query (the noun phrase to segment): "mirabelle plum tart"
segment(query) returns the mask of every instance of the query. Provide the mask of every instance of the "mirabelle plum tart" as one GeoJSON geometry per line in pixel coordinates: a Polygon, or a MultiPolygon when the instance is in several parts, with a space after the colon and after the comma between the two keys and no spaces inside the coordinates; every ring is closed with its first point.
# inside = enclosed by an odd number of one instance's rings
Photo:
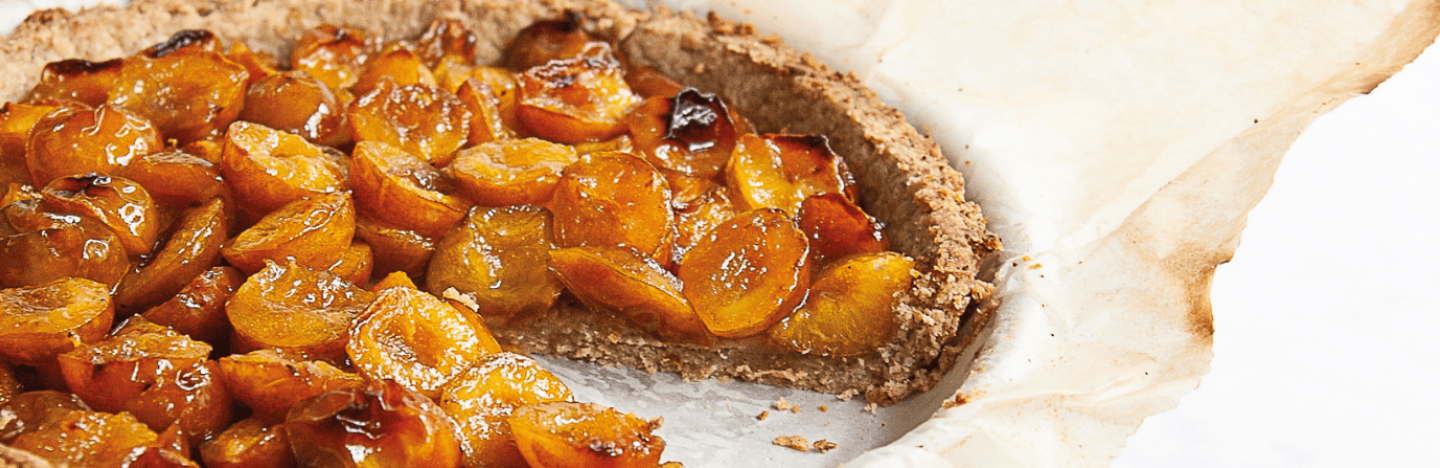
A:
{"type": "MultiPolygon", "coordinates": [[[[182,29],[206,29],[234,44],[227,56],[250,72],[247,86],[283,73],[257,58],[269,53],[332,90],[304,99],[336,107],[334,114],[313,114],[323,125],[282,144],[258,129],[221,141],[184,141],[228,128],[229,108],[213,129],[150,114],[156,128],[183,133],[178,143],[201,159],[214,161],[227,181],[259,190],[234,194],[244,229],[296,197],[336,196],[352,189],[340,159],[317,145],[349,146],[352,141],[384,141],[438,166],[448,164],[456,149],[478,145],[485,139],[544,136],[575,143],[577,159],[595,164],[629,164],[603,151],[623,151],[655,169],[642,178],[667,186],[665,216],[647,227],[689,217],[706,226],[621,242],[641,248],[639,264],[672,267],[704,246],[707,232],[734,217],[761,210],[786,213],[801,237],[837,231],[857,240],[838,246],[808,243],[800,260],[818,277],[825,265],[884,248],[879,233],[911,266],[909,288],[892,300],[893,332],[866,351],[828,353],[771,344],[774,323],[745,330],[746,337],[671,341],[612,313],[596,313],[570,295],[559,296],[558,280],[539,280],[530,296],[490,298],[512,310],[490,328],[507,348],[679,373],[686,378],[728,377],[841,394],[858,394],[883,405],[935,385],[986,319],[975,307],[992,289],[976,277],[982,257],[999,247],[975,204],[964,201],[964,183],[936,147],[854,78],[829,69],[779,42],[762,40],[747,27],[665,11],[638,13],[604,0],[406,2],[302,0],[248,2],[136,0],[150,11],[149,20],[115,36],[73,27],[63,53],[89,60],[113,59],[115,51],[140,51],[182,29]],[[663,96],[679,94],[686,87],[696,88],[675,108],[725,117],[734,128],[715,133],[744,135],[735,146],[777,141],[771,134],[817,135],[802,142],[838,155],[832,183],[817,191],[807,182],[776,200],[716,191],[727,188],[690,179],[733,172],[716,157],[687,162],[675,156],[710,151],[685,139],[693,134],[684,130],[657,141],[629,137],[624,110],[646,103],[663,114],[663,96]],[[442,140],[420,144],[370,127],[383,117],[368,113],[394,94],[431,95],[437,90],[464,94],[452,102],[447,99],[423,122],[442,140]],[[504,56],[505,49],[529,24],[566,17],[568,11],[586,19],[579,26],[535,31],[519,40],[566,44],[540,54],[504,56]],[[312,174],[303,185],[282,185],[266,178],[271,167],[312,174]],[[411,78],[375,79],[369,66],[412,69],[411,78]],[[544,73],[497,72],[506,64],[542,65],[544,73]],[[384,50],[378,39],[412,38],[408,48],[384,50]],[[624,63],[634,75],[614,74],[606,63],[624,63]],[[570,89],[570,83],[593,83],[588,90],[570,89]],[[826,202],[804,202],[830,190],[826,202]],[[569,114],[557,102],[584,110],[569,114]],[[536,122],[557,119],[553,128],[536,122]]],[[[389,273],[378,264],[403,268],[434,294],[468,286],[435,266],[474,255],[431,232],[389,224],[395,220],[364,207],[358,195],[352,236],[373,247],[376,274],[389,273]]],[[[554,198],[520,208],[474,207],[455,228],[479,236],[495,225],[569,224],[577,216],[534,211],[553,208],[554,198]]],[[[58,51],[0,50],[10,67],[0,72],[0,99],[20,101],[47,63],[66,59],[58,51]]],[[[342,354],[331,337],[344,335],[338,327],[311,327],[316,343],[285,343],[288,347],[334,360],[342,354]]],[[[78,22],[114,13],[98,10],[73,15],[47,14],[18,29],[17,38],[38,40],[50,23],[78,22]]],[[[592,238],[547,232],[516,237],[521,245],[590,248],[592,238]]],[[[234,333],[243,346],[280,339],[253,327],[234,333]]],[[[92,79],[117,80],[124,67],[97,63],[92,79]]],[[[90,275],[112,285],[114,275],[98,265],[90,275]]],[[[219,45],[183,54],[214,59],[219,45]]],[[[786,179],[795,173],[782,171],[741,171],[786,179]]],[[[563,170],[554,195],[567,194],[563,170]]],[[[526,255],[548,262],[547,248],[526,255]]],[[[107,96],[74,96],[102,104],[107,96]]],[[[240,286],[237,297],[259,296],[240,286]]]]}

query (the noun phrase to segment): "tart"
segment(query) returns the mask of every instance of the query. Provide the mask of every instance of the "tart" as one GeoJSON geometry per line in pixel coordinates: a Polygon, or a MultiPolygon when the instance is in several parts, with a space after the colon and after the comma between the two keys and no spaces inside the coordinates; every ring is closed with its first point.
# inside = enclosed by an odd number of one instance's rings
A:
{"type": "MultiPolygon", "coordinates": [[[[950,368],[984,318],[977,305],[992,288],[976,277],[982,257],[999,247],[976,206],[964,200],[964,183],[933,144],[852,77],[832,70],[774,40],[760,38],[747,25],[665,11],[638,13],[604,1],[586,2],[347,2],[302,0],[270,3],[188,2],[138,2],[122,13],[99,10],[72,15],[56,10],[35,13],[3,46],[9,65],[0,78],[9,101],[33,85],[45,63],[72,57],[101,60],[163,42],[176,29],[204,29],[253,49],[283,57],[292,52],[292,41],[305,31],[323,23],[351,26],[388,38],[417,36],[435,18],[453,18],[477,36],[475,63],[498,63],[508,42],[529,24],[579,14],[588,33],[612,41],[632,66],[651,67],[681,83],[715,95],[746,118],[755,131],[823,135],[853,176],[862,209],[882,223],[891,248],[913,263],[911,287],[896,298],[890,313],[895,329],[872,349],[840,353],[814,349],[784,350],[755,337],[696,340],[665,339],[611,314],[597,313],[570,296],[524,320],[491,321],[495,336],[510,349],[629,366],[653,372],[677,372],[687,379],[732,378],[864,398],[885,405],[932,387],[950,368]],[[145,18],[137,22],[122,20],[120,14],[145,18]]],[[[166,123],[184,135],[203,133],[204,129],[178,128],[178,123],[166,123]]],[[[238,265],[247,263],[238,254],[225,257],[238,265]]],[[[461,294],[448,298],[467,303],[474,299],[461,294]]],[[[580,139],[599,140],[613,135],[584,135],[580,139]]],[[[252,263],[241,269],[258,270],[264,264],[252,263]]]]}

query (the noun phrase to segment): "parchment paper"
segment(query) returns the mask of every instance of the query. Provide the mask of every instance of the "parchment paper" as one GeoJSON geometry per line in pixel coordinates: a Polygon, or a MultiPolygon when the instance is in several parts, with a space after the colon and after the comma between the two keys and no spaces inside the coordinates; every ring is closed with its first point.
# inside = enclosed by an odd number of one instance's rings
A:
{"type": "Polygon", "coordinates": [[[969,183],[968,195],[979,202],[1008,249],[995,261],[996,315],[980,344],[937,389],[872,413],[860,401],[838,402],[833,396],[739,383],[686,383],[673,376],[545,360],[582,398],[651,417],[664,416],[668,458],[693,466],[1104,466],[1145,417],[1171,407],[1207,372],[1212,328],[1208,295],[1214,267],[1232,255],[1248,210],[1263,196],[1284,150],[1314,117],[1385,79],[1432,41],[1440,24],[1440,1],[1080,1],[793,0],[666,1],[671,7],[718,13],[779,34],[837,69],[853,71],[937,140],[969,183]],[[801,453],[769,444],[779,434],[838,442],[829,453],[801,453]],[[796,414],[775,408],[781,398],[802,408],[796,414]]]}

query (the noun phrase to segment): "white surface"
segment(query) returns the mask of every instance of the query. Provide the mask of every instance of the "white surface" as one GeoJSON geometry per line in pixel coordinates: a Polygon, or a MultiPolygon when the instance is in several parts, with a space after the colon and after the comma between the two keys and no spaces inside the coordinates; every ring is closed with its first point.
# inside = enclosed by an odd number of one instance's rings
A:
{"type": "Polygon", "coordinates": [[[1369,95],[1356,98],[1317,120],[1285,157],[1271,191],[1253,212],[1233,261],[1218,270],[1212,292],[1215,331],[1212,370],[1197,391],[1185,397],[1176,409],[1148,419],[1113,466],[1117,468],[1162,467],[1393,467],[1436,466],[1440,461],[1440,339],[1440,307],[1434,296],[1440,289],[1440,242],[1440,100],[1440,48],[1435,47],[1369,95]]]}

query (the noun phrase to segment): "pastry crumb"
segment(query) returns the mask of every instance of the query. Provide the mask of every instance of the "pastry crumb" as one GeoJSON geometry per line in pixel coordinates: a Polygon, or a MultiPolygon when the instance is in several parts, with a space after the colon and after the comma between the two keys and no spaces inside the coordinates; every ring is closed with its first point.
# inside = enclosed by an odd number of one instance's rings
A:
{"type": "Polygon", "coordinates": [[[829,407],[825,405],[819,405],[818,408],[822,413],[828,412],[829,411],[829,407]]]}
{"type": "Polygon", "coordinates": [[[828,441],[824,439],[820,439],[813,444],[813,448],[821,453],[825,453],[838,447],[838,444],[828,441]]]}
{"type": "Polygon", "coordinates": [[[811,447],[808,441],[804,437],[796,435],[782,435],[776,437],[773,442],[774,445],[790,448],[802,452],[808,452],[811,447]]]}
{"type": "Polygon", "coordinates": [[[763,410],[756,417],[756,419],[761,421],[766,420],[769,416],[769,411],[763,410]]]}
{"type": "Polygon", "coordinates": [[[773,408],[777,410],[784,411],[791,410],[795,407],[783,397],[773,403],[773,408]]]}
{"type": "Polygon", "coordinates": [[[856,389],[852,388],[843,392],[835,397],[840,401],[849,401],[860,392],[856,389]]]}
{"type": "Polygon", "coordinates": [[[874,413],[878,407],[877,403],[871,402],[866,405],[863,409],[865,411],[872,413],[874,413]]]}

